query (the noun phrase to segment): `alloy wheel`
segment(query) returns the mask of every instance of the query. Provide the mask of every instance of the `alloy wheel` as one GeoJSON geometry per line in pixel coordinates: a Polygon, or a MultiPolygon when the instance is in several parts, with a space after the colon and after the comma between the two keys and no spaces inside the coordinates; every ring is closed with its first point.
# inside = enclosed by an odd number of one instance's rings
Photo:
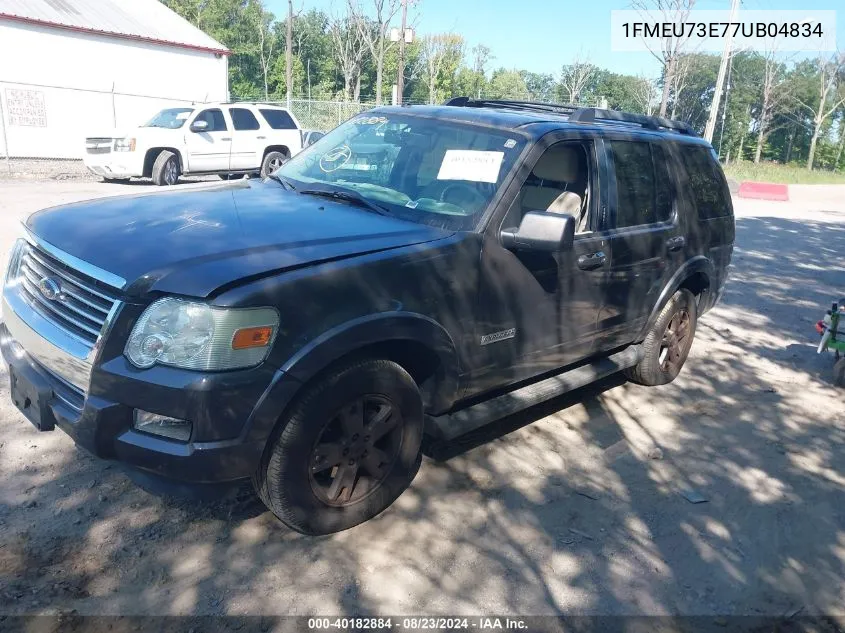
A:
{"type": "Polygon", "coordinates": [[[397,457],[402,443],[403,426],[400,409],[384,396],[368,395],[348,403],[335,414],[325,427],[311,453],[309,460],[309,476],[313,492],[326,504],[334,506],[345,506],[357,503],[377,490],[390,472],[397,457]]]}
{"type": "Polygon", "coordinates": [[[669,373],[679,371],[683,362],[690,336],[691,324],[690,314],[685,308],[674,314],[668,325],[661,341],[659,357],[660,367],[663,372],[669,373]]]}

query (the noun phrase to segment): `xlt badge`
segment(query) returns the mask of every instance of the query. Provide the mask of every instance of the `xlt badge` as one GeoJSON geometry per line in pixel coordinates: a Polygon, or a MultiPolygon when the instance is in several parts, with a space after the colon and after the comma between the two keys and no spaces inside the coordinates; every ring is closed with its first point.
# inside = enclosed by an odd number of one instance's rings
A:
{"type": "Polygon", "coordinates": [[[516,337],[515,336],[516,328],[511,328],[509,329],[482,336],[480,340],[481,346],[516,337]]]}

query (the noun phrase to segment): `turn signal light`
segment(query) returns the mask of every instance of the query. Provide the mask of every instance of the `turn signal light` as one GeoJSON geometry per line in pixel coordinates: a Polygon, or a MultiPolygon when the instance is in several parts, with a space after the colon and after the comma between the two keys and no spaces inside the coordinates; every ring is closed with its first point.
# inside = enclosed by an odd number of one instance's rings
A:
{"type": "Polygon", "coordinates": [[[266,346],[271,342],[274,327],[266,326],[257,327],[243,328],[235,332],[232,342],[232,348],[236,350],[253,348],[266,346]]]}

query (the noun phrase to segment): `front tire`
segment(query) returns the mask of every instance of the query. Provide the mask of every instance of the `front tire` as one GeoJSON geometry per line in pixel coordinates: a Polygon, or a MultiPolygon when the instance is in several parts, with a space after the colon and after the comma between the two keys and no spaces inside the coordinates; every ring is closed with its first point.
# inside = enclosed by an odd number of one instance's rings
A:
{"type": "Polygon", "coordinates": [[[261,166],[260,177],[265,178],[273,173],[287,161],[289,157],[284,153],[277,151],[270,151],[265,156],[261,166]]]}
{"type": "Polygon", "coordinates": [[[180,173],[178,157],[172,152],[166,150],[159,153],[153,165],[152,172],[152,181],[159,186],[171,186],[177,184],[180,173]]]}
{"type": "Polygon", "coordinates": [[[423,428],[423,408],[419,390],[410,375],[399,365],[391,361],[367,359],[342,365],[308,388],[296,402],[272,438],[253,480],[258,496],[281,521],[298,532],[313,535],[329,534],[350,528],[374,517],[391,505],[411,483],[420,465],[423,428]]]}
{"type": "Polygon", "coordinates": [[[641,385],[654,386],[666,384],[673,381],[680,372],[690,351],[695,332],[697,320],[697,305],[695,296],[688,290],[682,289],[674,294],[663,308],[651,329],[642,343],[643,359],[636,365],[624,371],[628,379],[641,385]]]}

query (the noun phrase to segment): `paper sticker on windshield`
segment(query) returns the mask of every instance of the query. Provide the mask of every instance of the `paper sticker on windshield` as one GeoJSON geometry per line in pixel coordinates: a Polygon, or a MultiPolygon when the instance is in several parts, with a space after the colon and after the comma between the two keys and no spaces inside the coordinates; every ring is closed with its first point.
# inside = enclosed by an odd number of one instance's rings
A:
{"type": "Polygon", "coordinates": [[[501,165],[504,157],[504,152],[468,150],[447,150],[441,165],[437,178],[439,180],[461,180],[465,181],[493,183],[497,182],[501,165]]]}
{"type": "Polygon", "coordinates": [[[190,116],[191,112],[180,112],[176,113],[175,118],[178,120],[185,120],[190,116]]]}
{"type": "Polygon", "coordinates": [[[509,139],[505,142],[504,147],[510,149],[516,146],[516,140],[513,139],[509,139]]]}

